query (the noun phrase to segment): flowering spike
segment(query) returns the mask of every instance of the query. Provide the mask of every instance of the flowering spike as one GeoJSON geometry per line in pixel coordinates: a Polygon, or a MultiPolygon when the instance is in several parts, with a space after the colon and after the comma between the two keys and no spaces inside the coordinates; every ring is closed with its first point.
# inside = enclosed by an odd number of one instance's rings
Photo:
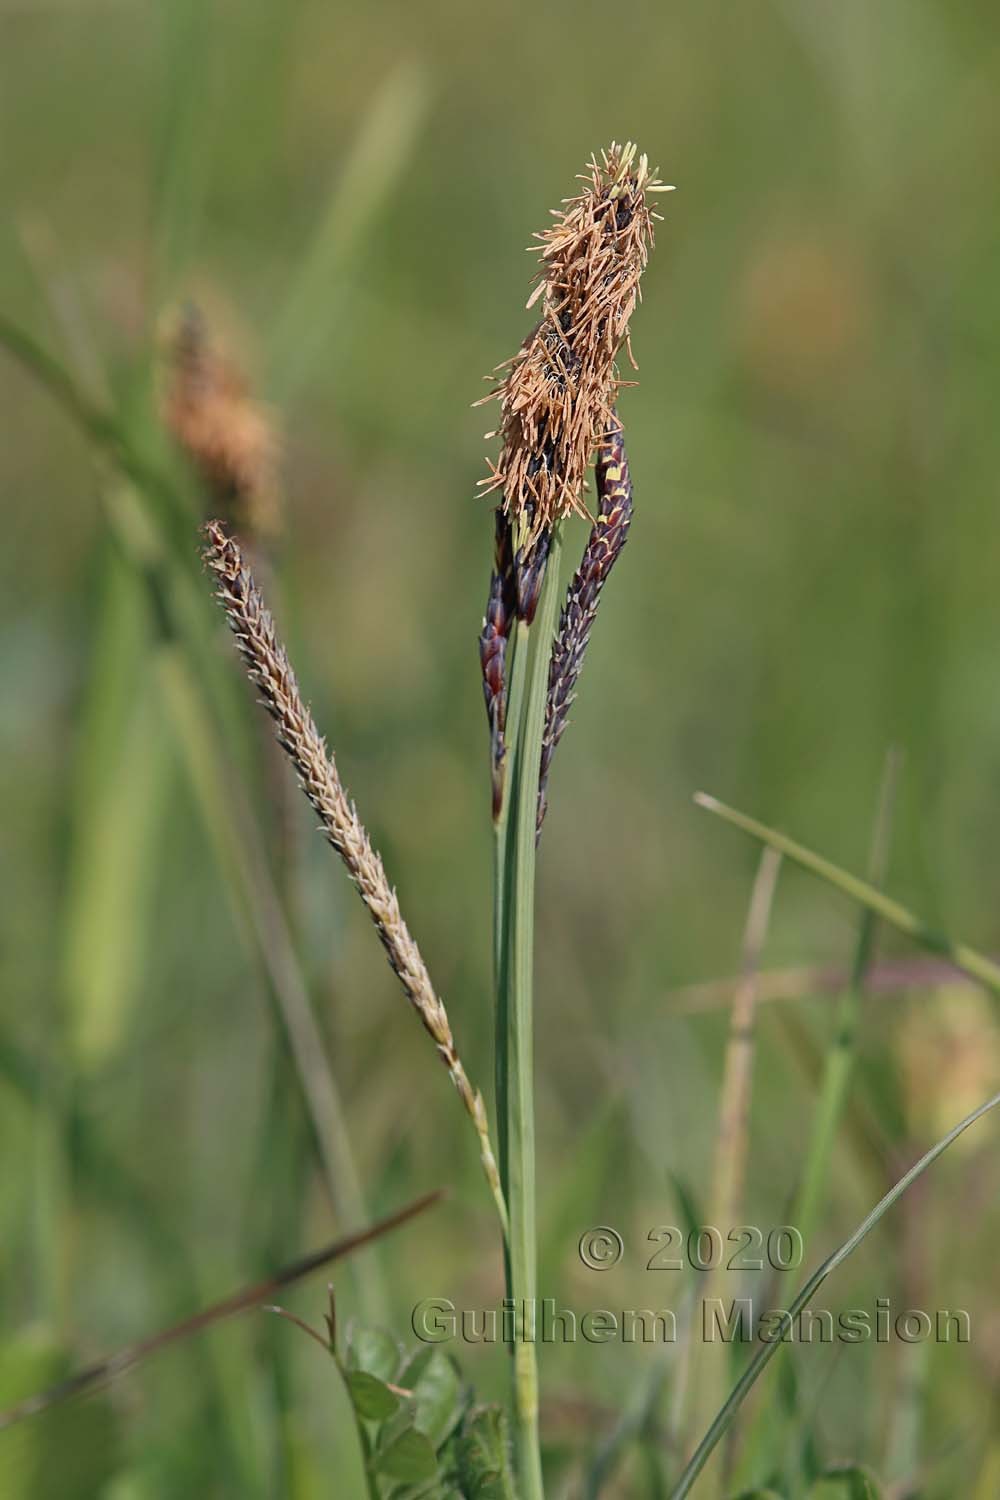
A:
{"type": "Polygon", "coordinates": [[[495,513],[495,539],[494,562],[486,613],[479,642],[485,702],[489,721],[494,822],[499,816],[502,802],[506,751],[505,738],[507,699],[506,660],[507,647],[517,612],[513,549],[510,524],[502,509],[498,507],[495,513]]]}
{"type": "Polygon", "coordinates": [[[614,418],[605,431],[598,452],[596,475],[599,507],[581,563],[569,586],[550,660],[548,695],[542,745],[536,837],[540,835],[547,807],[547,781],[554,751],[567,725],[569,713],[603,587],[627,539],[633,511],[632,488],[622,431],[614,418]]]}
{"type": "Polygon", "coordinates": [[[621,385],[615,361],[623,345],[628,348],[629,322],[639,296],[639,283],[653,240],[652,214],[645,195],[662,187],[635,145],[613,145],[590,163],[583,192],[568,201],[540,238],[541,276],[528,305],[542,299],[542,318],[515,356],[499,369],[507,371],[493,394],[501,401],[501,454],[481,487],[502,492],[502,503],[524,555],[557,520],[571,512],[587,515],[583,497],[586,472],[602,433],[613,418],[614,399],[621,385]]]}

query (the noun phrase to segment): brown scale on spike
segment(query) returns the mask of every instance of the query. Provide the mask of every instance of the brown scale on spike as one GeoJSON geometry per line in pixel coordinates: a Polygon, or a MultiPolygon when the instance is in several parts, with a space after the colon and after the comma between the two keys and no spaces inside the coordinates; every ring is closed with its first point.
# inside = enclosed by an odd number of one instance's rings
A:
{"type": "Polygon", "coordinates": [[[485,702],[489,723],[494,821],[499,817],[503,794],[507,698],[506,665],[507,646],[517,615],[516,585],[510,524],[502,509],[498,508],[495,513],[494,567],[492,572],[487,608],[479,643],[485,702]]]}
{"type": "Polygon", "coordinates": [[[550,660],[548,695],[542,745],[536,837],[540,835],[547,807],[547,782],[554,751],[564,733],[603,587],[627,539],[633,511],[632,486],[621,428],[614,419],[606,430],[599,448],[596,467],[598,512],[579,568],[569,586],[550,660]]]}

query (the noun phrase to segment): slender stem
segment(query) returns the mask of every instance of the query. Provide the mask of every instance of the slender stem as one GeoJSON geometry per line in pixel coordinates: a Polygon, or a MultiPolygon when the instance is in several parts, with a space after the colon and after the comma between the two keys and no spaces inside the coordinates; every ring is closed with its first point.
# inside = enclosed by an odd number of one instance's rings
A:
{"type": "Polygon", "coordinates": [[[900,903],[788,837],[702,793],[697,793],[694,799],[697,804],[785,855],[794,862],[825,880],[856,901],[867,907],[922,946],[944,957],[995,993],[1000,991],[1000,965],[963,943],[955,943],[947,935],[933,929],[900,903]]]}
{"type": "MultiPolygon", "coordinates": [[[[742,1205],[748,1149],[755,1041],[756,976],[766,938],[782,857],[766,846],[762,852],[753,886],[742,942],[741,980],[733,1000],[724,1064],[710,1201],[712,1224],[729,1226],[743,1223],[742,1205]]],[[[703,1349],[695,1403],[696,1430],[701,1432],[724,1397],[728,1363],[717,1357],[720,1350],[703,1349]]],[[[725,1273],[720,1265],[709,1273],[701,1300],[702,1308],[712,1306],[725,1273]]],[[[726,1477],[720,1463],[708,1477],[710,1489],[720,1492],[726,1477]]]]}
{"type": "Polygon", "coordinates": [[[713,1224],[739,1224],[747,1157],[755,1036],[756,976],[766,935],[782,857],[768,848],[762,853],[752,892],[742,945],[742,977],[733,1001],[725,1060],[712,1188],[713,1224]]]}
{"type": "Polygon", "coordinates": [[[535,839],[541,748],[547,691],[549,656],[556,616],[560,544],[558,532],[554,534],[533,635],[535,644],[528,662],[529,632],[522,624],[518,627],[513,675],[526,674],[516,685],[516,719],[508,713],[509,757],[505,848],[497,857],[497,875],[502,883],[496,895],[498,928],[496,938],[498,1032],[499,1107],[507,1119],[501,1130],[501,1160],[510,1225],[507,1262],[508,1292],[514,1304],[516,1331],[513,1358],[515,1442],[522,1500],[539,1500],[544,1495],[538,1432],[538,1382],[535,1352],[536,1260],[533,1066],[533,980],[535,839]]]}
{"type": "MultiPolygon", "coordinates": [[[[812,1243],[827,1186],[835,1141],[847,1102],[864,991],[874,948],[878,918],[867,905],[861,911],[849,979],[842,989],[826,1054],[800,1183],[790,1218],[806,1247],[812,1243]]],[[[782,1366],[778,1400],[772,1408],[770,1420],[758,1428],[768,1463],[783,1464],[790,1489],[805,1487],[802,1444],[796,1439],[800,1428],[798,1390],[794,1365],[788,1361],[782,1366]]],[[[867,873],[872,885],[881,891],[885,881],[899,761],[898,751],[888,752],[876,809],[867,873]]]]}
{"type": "MultiPolygon", "coordinates": [[[[863,991],[874,948],[878,917],[871,907],[865,907],[860,918],[850,980],[839,1001],[800,1189],[791,1220],[808,1245],[815,1228],[830,1163],[835,1136],[842,1116],[852,1073],[863,991]]],[[[885,766],[872,837],[868,874],[873,887],[880,890],[884,883],[889,851],[889,840],[898,771],[898,756],[890,751],[885,766]]]]}

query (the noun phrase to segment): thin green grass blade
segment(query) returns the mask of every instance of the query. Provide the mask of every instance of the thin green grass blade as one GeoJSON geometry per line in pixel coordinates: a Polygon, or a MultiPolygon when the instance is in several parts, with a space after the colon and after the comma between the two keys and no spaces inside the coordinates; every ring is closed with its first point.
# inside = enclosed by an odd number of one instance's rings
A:
{"type": "Polygon", "coordinates": [[[966,944],[953,942],[948,936],[929,926],[900,903],[887,896],[867,882],[853,875],[788,837],[737,811],[704,793],[697,793],[694,799],[697,805],[713,813],[781,853],[805,869],[818,876],[870,910],[922,946],[945,958],[994,992],[1000,993],[1000,966],[966,944]]]}
{"type": "MultiPolygon", "coordinates": [[[[873,955],[878,913],[869,905],[862,912],[852,964],[850,983],[838,1006],[801,1184],[791,1219],[807,1244],[811,1243],[828,1179],[833,1147],[847,1098],[852,1072],[865,980],[873,955]]],[[[873,830],[868,873],[872,888],[880,892],[886,879],[898,770],[898,757],[891,752],[886,762],[873,830]]]]}
{"type": "Polygon", "coordinates": [[[373,228],[412,151],[427,107],[429,92],[425,71],[413,62],[398,65],[375,94],[353,146],[330,191],[310,246],[306,250],[285,304],[277,318],[270,340],[271,384],[275,396],[284,406],[308,377],[315,356],[336,334],[337,321],[343,314],[352,264],[373,228]]]}
{"type": "Polygon", "coordinates": [[[137,444],[128,424],[117,415],[97,405],[64,365],[23,329],[0,312],[0,344],[55,402],[91,442],[96,452],[110,461],[123,476],[133,482],[146,503],[177,563],[182,566],[189,557],[192,512],[166,472],[151,461],[137,444]]]}
{"type": "MultiPolygon", "coordinates": [[[[856,1249],[902,1195],[963,1133],[1000,1103],[999,1092],[965,1117],[921,1157],[884,1196],[843,1244],[828,1257],[810,1277],[785,1311],[782,1323],[782,1333],[793,1326],[795,1320],[812,1299],[823,1283],[856,1249]]],[[[724,1436],[746,1396],[766,1366],[782,1346],[782,1337],[776,1337],[759,1348],[713,1421],[685,1469],[672,1493],[671,1500],[681,1500],[687,1496],[720,1439],[724,1436]]]]}
{"type": "Polygon", "coordinates": [[[97,637],[88,662],[87,697],[75,758],[77,773],[73,796],[72,833],[64,917],[64,987],[68,1038],[74,1065],[90,1073],[113,1058],[126,1032],[144,970],[156,853],[173,758],[161,722],[160,706],[144,666],[148,640],[142,587],[117,553],[108,558],[98,601],[97,637]]]}
{"type": "MultiPolygon", "coordinates": [[[[755,1045],[756,999],[756,977],[767,934],[781,863],[781,855],[765,846],[753,885],[742,942],[741,979],[734,996],[724,1062],[710,1200],[709,1224],[731,1226],[744,1222],[743,1200],[749,1143],[755,1045]]],[[[730,1378],[729,1347],[711,1348],[704,1344],[694,1375],[693,1430],[700,1431],[718,1406],[730,1378]]],[[[721,1263],[709,1272],[703,1296],[706,1305],[716,1297],[726,1274],[721,1263]]],[[[709,1490],[720,1495],[726,1479],[721,1461],[717,1460],[706,1479],[709,1490]]]]}

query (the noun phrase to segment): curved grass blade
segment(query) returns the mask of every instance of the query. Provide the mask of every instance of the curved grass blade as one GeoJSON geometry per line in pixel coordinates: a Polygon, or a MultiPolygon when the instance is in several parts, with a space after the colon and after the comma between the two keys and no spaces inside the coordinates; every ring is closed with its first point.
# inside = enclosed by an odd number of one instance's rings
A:
{"type": "Polygon", "coordinates": [[[1000,965],[966,944],[953,942],[948,936],[931,927],[908,909],[867,882],[853,875],[785,835],[699,791],[693,798],[697,805],[713,813],[784,855],[805,869],[818,876],[870,910],[922,946],[947,959],[995,993],[1000,993],[1000,965]]]}
{"type": "Polygon", "coordinates": [[[671,1495],[671,1500],[683,1500],[689,1493],[717,1444],[728,1429],[744,1399],[768,1363],[782,1345],[783,1336],[831,1273],[848,1258],[902,1195],[944,1152],[959,1136],[1000,1103],[999,1092],[969,1114],[924,1154],[893,1186],[842,1245],[829,1256],[810,1277],[787,1309],[783,1311],[781,1335],[762,1345],[754,1355],[698,1446],[671,1495]]]}

